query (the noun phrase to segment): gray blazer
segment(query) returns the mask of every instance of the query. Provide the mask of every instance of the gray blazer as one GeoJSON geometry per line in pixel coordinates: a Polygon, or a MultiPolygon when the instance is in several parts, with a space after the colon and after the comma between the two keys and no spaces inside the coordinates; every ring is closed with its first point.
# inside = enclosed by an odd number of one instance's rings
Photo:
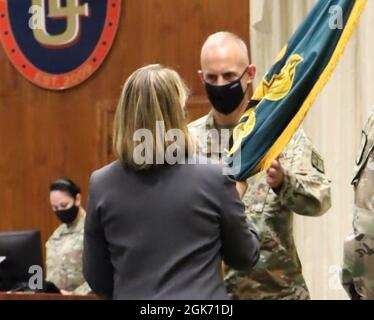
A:
{"type": "Polygon", "coordinates": [[[221,261],[236,269],[250,269],[257,261],[259,254],[259,241],[253,226],[247,220],[234,183],[222,174],[222,168],[218,165],[184,165],[164,166],[154,170],[138,172],[123,168],[118,160],[93,173],[90,180],[90,190],[85,228],[83,270],[85,278],[95,293],[106,298],[121,299],[152,299],[159,300],[168,299],[177,300],[186,299],[217,300],[228,299],[222,278],[221,261]]]}

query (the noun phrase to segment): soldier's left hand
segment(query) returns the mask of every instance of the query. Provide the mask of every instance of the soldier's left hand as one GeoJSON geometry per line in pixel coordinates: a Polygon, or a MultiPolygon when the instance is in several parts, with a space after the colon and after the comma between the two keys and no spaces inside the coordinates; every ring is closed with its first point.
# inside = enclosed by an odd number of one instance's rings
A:
{"type": "Polygon", "coordinates": [[[72,295],[72,292],[70,292],[66,290],[61,289],[60,292],[62,295],[72,295]]]}
{"type": "Polygon", "coordinates": [[[236,188],[238,192],[241,199],[243,198],[248,188],[248,183],[245,181],[237,181],[236,184],[236,188]]]}
{"type": "Polygon", "coordinates": [[[272,161],[271,167],[267,170],[268,177],[267,175],[267,182],[271,188],[276,189],[280,189],[282,186],[284,179],[284,171],[279,160],[279,159],[272,161]]]}

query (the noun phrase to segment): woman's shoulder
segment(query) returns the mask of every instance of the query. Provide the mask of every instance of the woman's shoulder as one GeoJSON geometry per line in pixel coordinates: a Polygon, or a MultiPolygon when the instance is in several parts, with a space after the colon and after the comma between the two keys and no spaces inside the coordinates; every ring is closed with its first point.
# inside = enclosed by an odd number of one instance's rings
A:
{"type": "Polygon", "coordinates": [[[225,166],[218,160],[212,158],[208,158],[204,156],[200,155],[188,158],[187,163],[191,166],[192,170],[210,172],[213,174],[221,174],[225,172],[225,166]]]}
{"type": "Polygon", "coordinates": [[[208,159],[200,157],[191,162],[191,160],[187,165],[183,165],[183,169],[188,177],[193,177],[197,180],[215,183],[221,183],[226,180],[227,172],[227,168],[221,164],[216,162],[213,162],[208,159]]]}
{"type": "Polygon", "coordinates": [[[120,161],[115,161],[93,172],[91,176],[90,183],[91,187],[96,186],[100,188],[112,186],[116,181],[120,183],[128,179],[134,182],[134,178],[145,177],[150,178],[156,176],[162,175],[170,170],[175,173],[177,169],[179,176],[180,175],[179,179],[191,179],[197,182],[215,183],[218,184],[226,181],[227,171],[226,167],[219,163],[203,157],[198,157],[191,159],[187,159],[187,163],[169,166],[165,166],[156,170],[133,172],[130,170],[126,170],[122,165],[120,161]]]}
{"type": "Polygon", "coordinates": [[[60,224],[53,232],[52,234],[47,241],[47,246],[55,240],[60,239],[62,235],[65,231],[66,229],[66,225],[64,224],[60,224]]]}
{"type": "Polygon", "coordinates": [[[120,162],[121,161],[116,160],[111,163],[104,166],[94,171],[91,175],[91,182],[101,181],[102,180],[113,175],[114,175],[120,171],[123,171],[123,167],[120,162]]]}

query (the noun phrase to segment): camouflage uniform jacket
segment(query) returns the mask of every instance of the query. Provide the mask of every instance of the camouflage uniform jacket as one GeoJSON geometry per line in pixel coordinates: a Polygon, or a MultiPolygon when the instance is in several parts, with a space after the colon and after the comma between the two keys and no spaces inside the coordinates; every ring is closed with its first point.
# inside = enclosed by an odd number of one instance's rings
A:
{"type": "Polygon", "coordinates": [[[374,106],[372,112],[362,133],[361,146],[356,162],[353,184],[355,193],[353,225],[353,234],[346,239],[344,250],[343,281],[343,285],[350,296],[354,299],[374,299],[374,106]]]}
{"type": "Polygon", "coordinates": [[[47,275],[46,280],[54,283],[59,288],[73,293],[77,295],[84,295],[90,293],[91,291],[83,276],[82,269],[83,236],[84,232],[85,210],[81,207],[77,219],[72,225],[61,224],[53,233],[46,244],[46,263],[47,275]]]}
{"type": "MultiPolygon", "coordinates": [[[[307,216],[319,216],[326,212],[331,206],[330,189],[330,180],[325,176],[323,161],[301,128],[295,134],[293,138],[279,158],[285,173],[285,180],[280,190],[273,191],[266,182],[266,173],[262,172],[248,179],[248,190],[243,199],[246,208],[246,212],[257,228],[261,241],[261,251],[259,261],[250,273],[240,272],[226,268],[225,273],[225,281],[228,291],[235,297],[241,299],[309,299],[309,294],[303,276],[293,237],[293,212],[307,216]]],[[[189,126],[190,133],[194,137],[200,151],[210,157],[215,157],[210,146],[213,139],[208,139],[208,143],[204,143],[209,131],[215,127],[212,114],[208,115],[193,122],[189,126]]],[[[220,142],[227,143],[227,138],[225,134],[220,142]]]]}

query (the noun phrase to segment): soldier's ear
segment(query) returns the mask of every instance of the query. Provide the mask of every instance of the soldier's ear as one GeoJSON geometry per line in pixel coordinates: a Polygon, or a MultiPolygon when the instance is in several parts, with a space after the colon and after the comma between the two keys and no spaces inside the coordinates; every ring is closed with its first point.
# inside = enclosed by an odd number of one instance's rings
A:
{"type": "Polygon", "coordinates": [[[81,194],[78,193],[75,199],[75,205],[79,207],[81,204],[81,194]]]}
{"type": "Polygon", "coordinates": [[[249,65],[247,70],[248,78],[248,84],[252,83],[256,75],[257,71],[257,69],[255,65],[254,64],[250,64],[252,65],[249,65]]]}
{"type": "Polygon", "coordinates": [[[204,75],[202,70],[199,70],[198,72],[198,76],[200,80],[203,84],[205,83],[204,79],[204,75]]]}

